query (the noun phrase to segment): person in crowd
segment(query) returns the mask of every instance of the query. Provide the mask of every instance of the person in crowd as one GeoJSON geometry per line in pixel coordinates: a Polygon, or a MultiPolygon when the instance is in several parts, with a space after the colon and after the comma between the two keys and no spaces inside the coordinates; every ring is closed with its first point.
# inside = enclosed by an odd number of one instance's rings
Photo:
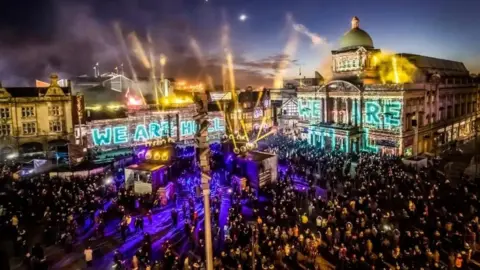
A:
{"type": "Polygon", "coordinates": [[[84,251],[84,254],[87,267],[92,267],[93,265],[93,251],[89,245],[84,251]]]}
{"type": "MultiPolygon", "coordinates": [[[[417,171],[407,167],[396,157],[365,153],[347,154],[340,151],[324,151],[303,141],[280,135],[271,135],[260,143],[262,150],[277,154],[279,167],[278,181],[257,190],[247,183],[243,188],[233,188],[228,193],[217,187],[221,181],[212,179],[210,206],[212,231],[216,269],[250,269],[253,263],[256,269],[324,269],[323,263],[340,269],[467,269],[478,244],[480,202],[478,198],[479,190],[476,183],[466,180],[453,183],[442,174],[439,165],[434,163],[417,171]]],[[[28,253],[27,241],[32,230],[26,226],[34,221],[43,225],[44,244],[63,246],[66,252],[74,251],[74,244],[83,240],[82,236],[89,226],[105,227],[121,217],[120,234],[125,242],[133,219],[135,230],[143,230],[141,207],[151,217],[158,211],[166,210],[159,219],[165,217],[168,233],[164,235],[134,234],[127,237],[138,238],[134,250],[123,254],[115,251],[114,264],[120,269],[125,263],[134,268],[189,269],[202,269],[205,265],[205,233],[203,229],[203,206],[195,191],[201,180],[186,176],[199,171],[193,161],[181,160],[182,168],[191,168],[178,170],[178,194],[176,201],[153,210],[155,197],[135,195],[132,190],[121,188],[110,189],[104,185],[102,175],[66,181],[54,177],[44,176],[14,183],[8,191],[8,203],[2,206],[2,225],[13,232],[12,237],[17,257],[25,256],[29,263],[46,256],[37,250],[28,253]],[[111,202],[115,218],[108,217],[103,206],[111,202]]],[[[225,183],[231,182],[233,172],[225,172],[225,183]]]]}

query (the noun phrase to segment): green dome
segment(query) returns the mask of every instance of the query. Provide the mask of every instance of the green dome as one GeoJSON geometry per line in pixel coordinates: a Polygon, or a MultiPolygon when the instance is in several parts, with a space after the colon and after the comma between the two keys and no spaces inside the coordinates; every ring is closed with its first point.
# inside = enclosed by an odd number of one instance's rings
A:
{"type": "Polygon", "coordinates": [[[341,49],[345,49],[359,47],[363,47],[372,48],[374,47],[372,38],[371,38],[369,34],[363,30],[357,27],[358,28],[353,28],[344,35],[340,40],[340,47],[341,49]]]}

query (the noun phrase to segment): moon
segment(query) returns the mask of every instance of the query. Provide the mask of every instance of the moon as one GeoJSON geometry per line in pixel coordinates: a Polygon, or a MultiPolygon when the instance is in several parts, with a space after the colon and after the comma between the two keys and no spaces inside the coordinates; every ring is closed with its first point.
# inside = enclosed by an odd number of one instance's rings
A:
{"type": "Polygon", "coordinates": [[[239,20],[243,22],[244,21],[246,21],[248,17],[247,16],[246,14],[240,14],[239,19],[239,20]]]}

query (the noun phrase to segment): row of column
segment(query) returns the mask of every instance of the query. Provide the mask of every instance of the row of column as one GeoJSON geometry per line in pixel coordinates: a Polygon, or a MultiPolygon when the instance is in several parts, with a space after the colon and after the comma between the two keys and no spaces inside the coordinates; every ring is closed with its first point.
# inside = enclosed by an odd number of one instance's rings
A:
{"type": "Polygon", "coordinates": [[[360,98],[338,98],[321,98],[322,106],[324,109],[324,117],[323,121],[328,122],[332,121],[339,124],[345,124],[357,126],[361,125],[362,120],[361,103],[360,98]],[[330,108],[331,105],[334,108],[330,108]]]}
{"type": "Polygon", "coordinates": [[[324,131],[311,131],[308,138],[309,144],[319,147],[324,148],[328,147],[332,149],[339,149],[346,152],[358,152],[360,147],[360,142],[356,139],[344,136],[336,136],[324,131]]]}

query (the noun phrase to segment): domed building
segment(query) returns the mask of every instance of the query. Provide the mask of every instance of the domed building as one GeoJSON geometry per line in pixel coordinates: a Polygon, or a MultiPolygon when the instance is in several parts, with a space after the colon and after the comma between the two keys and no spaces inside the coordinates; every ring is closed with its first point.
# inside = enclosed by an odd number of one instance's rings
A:
{"type": "Polygon", "coordinates": [[[326,149],[353,152],[365,151],[397,155],[415,155],[427,152],[434,153],[440,151],[441,147],[454,140],[466,140],[474,135],[476,119],[480,117],[476,113],[479,102],[476,92],[476,86],[462,62],[453,61],[412,54],[382,54],[380,49],[375,48],[372,37],[364,30],[360,28],[360,19],[354,16],[351,21],[351,29],[340,38],[338,49],[332,51],[332,79],[321,86],[301,89],[297,92],[298,122],[297,127],[301,132],[302,136],[312,144],[326,149]]]}
{"type": "Polygon", "coordinates": [[[360,21],[358,17],[353,17],[351,23],[351,29],[342,36],[339,43],[340,44],[339,49],[332,51],[332,67],[333,77],[336,79],[344,79],[356,83],[370,83],[375,78],[375,74],[373,71],[373,66],[370,62],[374,54],[380,52],[380,50],[374,48],[373,38],[364,30],[360,28],[360,21]]]}
{"type": "Polygon", "coordinates": [[[344,35],[340,40],[340,49],[343,50],[357,49],[361,47],[373,49],[374,48],[373,41],[369,34],[363,30],[359,26],[359,20],[357,16],[352,19],[352,26],[351,30],[344,34],[344,35]]]}

